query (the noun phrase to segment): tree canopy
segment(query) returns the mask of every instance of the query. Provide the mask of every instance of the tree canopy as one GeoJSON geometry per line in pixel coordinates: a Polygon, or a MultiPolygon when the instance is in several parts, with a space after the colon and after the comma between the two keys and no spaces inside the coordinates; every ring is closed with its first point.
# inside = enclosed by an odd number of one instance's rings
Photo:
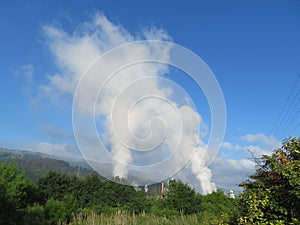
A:
{"type": "Polygon", "coordinates": [[[243,216],[239,220],[240,224],[300,224],[300,138],[289,138],[283,142],[282,147],[273,151],[273,152],[270,156],[266,155],[262,156],[262,161],[255,173],[251,176],[249,180],[239,185],[245,189],[240,196],[240,200],[244,208],[243,216]]]}
{"type": "Polygon", "coordinates": [[[0,224],[13,225],[19,224],[26,225],[51,225],[72,223],[74,216],[83,216],[80,220],[84,220],[88,216],[95,214],[100,215],[106,215],[107,218],[120,212],[128,213],[134,217],[141,215],[141,220],[146,214],[159,218],[165,218],[171,220],[175,220],[182,217],[192,221],[196,224],[218,224],[228,222],[232,211],[236,211],[237,202],[229,198],[220,192],[205,196],[195,192],[196,191],[180,181],[171,180],[164,194],[154,196],[147,193],[143,190],[138,190],[131,186],[118,183],[108,180],[103,180],[98,174],[91,174],[84,177],[71,176],[50,171],[45,175],[41,177],[34,183],[19,172],[18,167],[13,164],[0,164],[0,224]],[[211,217],[215,220],[210,221],[211,217]]]}
{"type": "Polygon", "coordinates": [[[32,203],[37,200],[36,188],[28,178],[24,178],[24,174],[18,172],[18,168],[13,164],[6,165],[4,164],[0,164],[0,224],[12,224],[14,220],[19,222],[24,214],[24,209],[27,205],[32,203]]]}
{"type": "Polygon", "coordinates": [[[165,199],[165,205],[167,208],[176,210],[185,214],[189,214],[196,213],[200,211],[201,203],[201,196],[195,192],[195,190],[191,188],[186,184],[185,184],[180,181],[170,180],[169,183],[167,190],[164,197],[165,199]]]}

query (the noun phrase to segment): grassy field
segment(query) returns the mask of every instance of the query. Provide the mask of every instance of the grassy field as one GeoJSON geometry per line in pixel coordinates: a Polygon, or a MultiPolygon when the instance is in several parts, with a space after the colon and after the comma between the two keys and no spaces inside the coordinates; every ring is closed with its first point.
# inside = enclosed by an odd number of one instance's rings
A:
{"type": "Polygon", "coordinates": [[[118,211],[113,215],[109,216],[105,215],[99,215],[94,213],[88,216],[85,216],[81,214],[73,218],[73,219],[70,225],[130,225],[186,225],[190,225],[203,224],[198,219],[196,215],[186,216],[180,216],[168,218],[160,217],[144,214],[136,215],[118,211]]]}

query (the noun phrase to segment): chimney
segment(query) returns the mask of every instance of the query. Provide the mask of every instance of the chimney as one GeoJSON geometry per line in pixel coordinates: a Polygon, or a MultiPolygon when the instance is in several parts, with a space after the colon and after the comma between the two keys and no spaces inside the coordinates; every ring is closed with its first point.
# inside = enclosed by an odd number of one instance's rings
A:
{"type": "Polygon", "coordinates": [[[162,181],[161,186],[161,194],[165,193],[164,192],[164,187],[165,189],[164,185],[164,181],[162,181]]]}

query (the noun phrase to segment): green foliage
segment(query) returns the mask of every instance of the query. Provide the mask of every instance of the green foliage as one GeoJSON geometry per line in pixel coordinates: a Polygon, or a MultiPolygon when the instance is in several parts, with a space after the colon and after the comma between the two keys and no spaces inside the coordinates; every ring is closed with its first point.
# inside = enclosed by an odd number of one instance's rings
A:
{"type": "Polygon", "coordinates": [[[146,191],[140,190],[139,191],[135,191],[131,198],[125,205],[125,209],[128,211],[132,211],[135,213],[149,212],[151,207],[152,202],[151,198],[148,198],[145,192],[146,191]]]}
{"type": "Polygon", "coordinates": [[[36,190],[35,188],[29,179],[24,178],[24,175],[19,173],[17,167],[13,164],[6,165],[1,163],[0,166],[0,224],[16,224],[21,223],[21,219],[24,213],[24,209],[29,205],[36,201],[36,190]]]}
{"type": "Polygon", "coordinates": [[[47,218],[49,218],[49,223],[54,225],[55,224],[61,223],[66,219],[68,215],[66,211],[65,205],[62,201],[51,199],[50,199],[46,202],[45,209],[45,213],[47,218]]]}
{"type": "Polygon", "coordinates": [[[191,189],[187,184],[184,184],[180,181],[170,180],[167,190],[165,193],[164,200],[165,198],[164,207],[173,210],[178,210],[176,211],[181,212],[184,214],[191,214],[199,212],[201,207],[201,196],[197,195],[195,191],[196,190],[191,189]]]}
{"type": "MultiPolygon", "coordinates": [[[[96,174],[91,174],[84,177],[79,177],[62,174],[50,171],[39,179],[36,184],[24,177],[24,174],[18,172],[18,168],[14,165],[10,165],[0,164],[0,224],[44,225],[65,224],[200,224],[222,224],[217,222],[229,221],[230,215],[224,208],[228,207],[234,211],[234,205],[230,205],[227,197],[215,194],[204,196],[197,193],[187,185],[179,181],[170,181],[168,187],[163,196],[158,195],[150,196],[142,190],[137,190],[131,186],[118,183],[112,181],[104,180],[96,174]],[[211,213],[215,210],[227,212],[225,213],[211,213]],[[216,217],[227,215],[226,219],[221,219],[216,217]],[[208,219],[216,222],[213,223],[205,223],[208,219]]],[[[118,182],[127,183],[124,180],[117,178],[118,182]]]]}
{"type": "Polygon", "coordinates": [[[27,225],[48,225],[48,222],[46,218],[44,207],[36,203],[35,202],[32,206],[28,206],[27,209],[26,214],[24,220],[24,224],[27,225]]]}
{"type": "Polygon", "coordinates": [[[202,197],[201,211],[198,215],[199,221],[203,224],[231,224],[232,222],[234,225],[236,220],[239,215],[240,209],[240,207],[237,200],[230,198],[220,191],[217,191],[202,197]]]}
{"type": "Polygon", "coordinates": [[[47,199],[50,198],[56,199],[58,200],[62,200],[65,195],[73,192],[75,190],[73,189],[77,187],[78,178],[74,177],[71,177],[67,175],[61,174],[56,173],[52,171],[49,171],[46,175],[40,178],[38,182],[38,187],[43,193],[45,196],[43,197],[47,199]]]}
{"type": "Polygon", "coordinates": [[[82,180],[78,180],[78,184],[77,182],[76,187],[73,191],[73,194],[78,200],[79,205],[81,208],[90,207],[97,205],[99,206],[104,205],[104,198],[107,197],[103,194],[104,190],[104,184],[100,179],[100,177],[96,174],[92,174],[87,176],[82,180]]]}
{"type": "Polygon", "coordinates": [[[134,189],[132,186],[124,185],[111,181],[106,181],[104,184],[104,188],[105,190],[103,194],[106,196],[105,200],[104,200],[107,205],[111,207],[123,207],[135,197],[135,193],[136,194],[134,189]]]}
{"type": "Polygon", "coordinates": [[[259,166],[255,174],[249,177],[253,179],[239,185],[245,189],[240,198],[241,202],[245,209],[243,216],[239,218],[239,224],[300,224],[300,143],[300,139],[290,138],[284,142],[281,148],[274,151],[271,156],[263,155],[263,164],[259,166]]]}
{"type": "Polygon", "coordinates": [[[71,195],[66,195],[62,200],[62,201],[51,199],[48,200],[45,205],[45,212],[46,218],[48,218],[49,223],[54,225],[60,223],[66,222],[70,222],[72,214],[76,214],[78,208],[76,199],[71,195]]]}

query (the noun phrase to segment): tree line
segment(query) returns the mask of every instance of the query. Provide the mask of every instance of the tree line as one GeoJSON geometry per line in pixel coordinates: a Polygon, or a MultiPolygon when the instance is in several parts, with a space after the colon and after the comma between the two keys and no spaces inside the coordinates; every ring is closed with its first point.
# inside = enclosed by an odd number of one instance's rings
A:
{"type": "Polygon", "coordinates": [[[237,200],[230,198],[219,191],[204,196],[180,181],[170,180],[167,191],[161,196],[151,196],[142,189],[136,189],[132,186],[121,184],[127,181],[116,178],[118,182],[106,180],[94,173],[81,177],[50,171],[35,182],[24,176],[15,164],[0,164],[0,224],[50,225],[55,224],[74,224],[74,219],[80,217],[83,222],[91,215],[109,216],[119,212],[125,212],[131,215],[150,215],[150,218],[183,218],[190,215],[196,220],[195,224],[300,224],[300,139],[290,138],[285,141],[281,148],[274,150],[271,156],[263,156],[261,164],[253,175],[241,185],[244,189],[237,200]]]}

